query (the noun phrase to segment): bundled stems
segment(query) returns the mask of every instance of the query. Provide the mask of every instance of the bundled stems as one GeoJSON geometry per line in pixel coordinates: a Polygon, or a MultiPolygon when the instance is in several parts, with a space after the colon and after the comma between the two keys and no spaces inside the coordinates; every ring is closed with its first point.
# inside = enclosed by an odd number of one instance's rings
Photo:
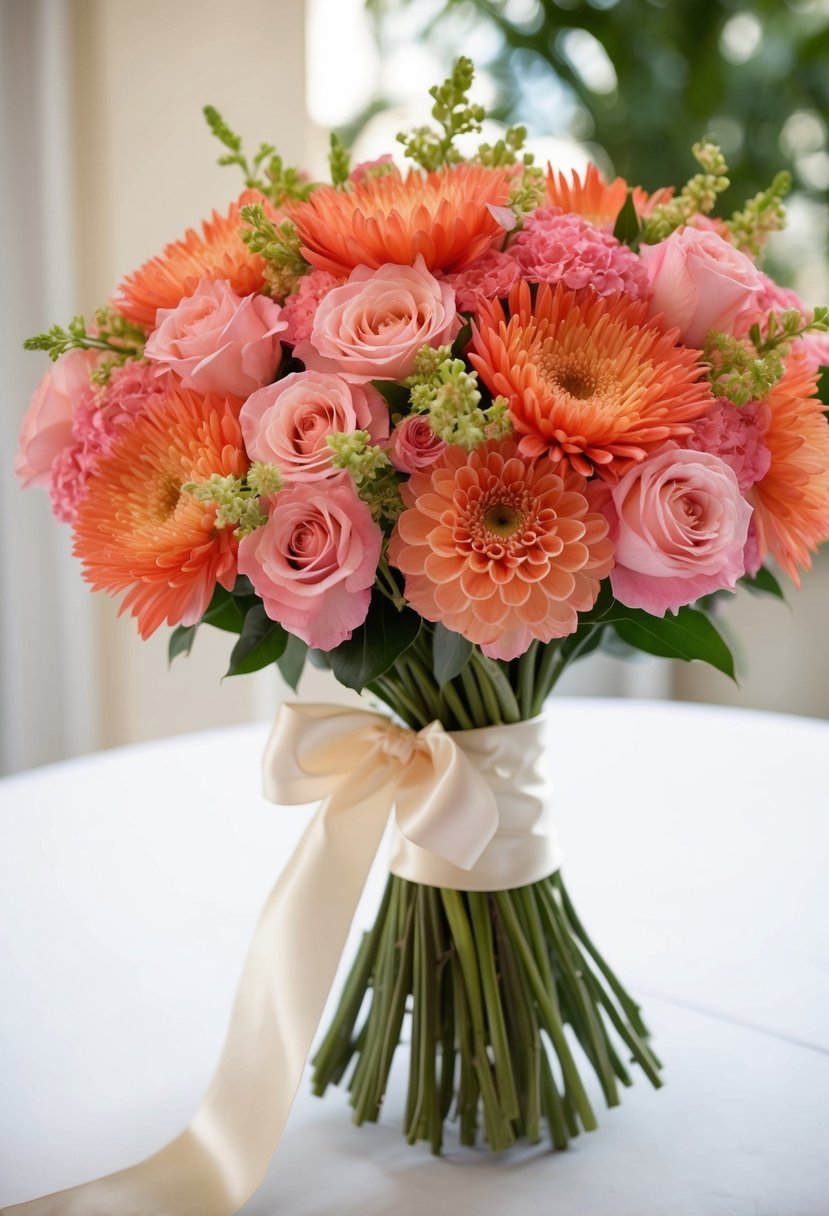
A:
{"type": "Polygon", "coordinates": [[[623,1055],[640,1066],[654,1086],[660,1086],[659,1062],[650,1050],[638,1010],[581,927],[560,873],[528,886],[489,894],[439,890],[390,876],[375,927],[364,936],[338,1011],[314,1059],[314,1091],[320,1094],[351,1071],[348,1086],[356,1124],[378,1120],[406,1011],[411,1011],[411,1043],[404,1133],[409,1142],[426,1141],[434,1154],[442,1150],[445,1120],[455,1114],[461,1144],[474,1145],[482,1137],[494,1152],[508,1148],[522,1137],[537,1144],[546,1121],[551,1147],[563,1149],[580,1130],[593,1130],[598,1124],[579,1071],[574,1040],[596,1074],[607,1104],[618,1104],[618,1086],[632,1083],[623,1055]]]}
{"type": "MultiPolygon", "coordinates": [[[[374,926],[363,938],[336,1013],[314,1059],[314,1092],[346,1079],[356,1124],[379,1119],[405,1020],[409,1017],[411,1040],[404,1131],[408,1142],[426,1141],[434,1154],[442,1150],[446,1120],[455,1118],[461,1144],[471,1146],[483,1139],[492,1151],[506,1150],[520,1138],[537,1144],[546,1131],[551,1147],[562,1150],[580,1130],[593,1130],[598,1123],[579,1069],[587,1062],[596,1075],[606,1105],[618,1105],[620,1086],[631,1085],[630,1065],[638,1065],[655,1087],[660,1085],[660,1063],[651,1050],[640,1011],[595,946],[579,918],[560,872],[530,885],[497,892],[439,890],[390,876],[374,926]]],[[[431,632],[424,628],[414,644],[370,689],[415,730],[436,719],[451,731],[513,723],[536,715],[568,661],[557,642],[531,645],[523,657],[508,664],[488,658],[475,646],[458,675],[440,685],[434,673],[431,632]]]]}

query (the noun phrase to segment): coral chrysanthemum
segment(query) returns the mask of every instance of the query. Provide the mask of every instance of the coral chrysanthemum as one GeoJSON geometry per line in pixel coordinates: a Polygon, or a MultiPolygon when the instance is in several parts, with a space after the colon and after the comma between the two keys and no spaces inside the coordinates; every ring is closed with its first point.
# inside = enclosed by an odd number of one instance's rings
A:
{"type": "Polygon", "coordinates": [[[807,358],[798,357],[791,360],[785,374],[769,393],[770,418],[762,439],[772,456],[768,470],[747,495],[755,509],[754,518],[761,559],[770,553],[798,587],[800,582],[797,566],[809,570],[812,564],[810,555],[829,535],[829,431],[823,405],[815,396],[816,376],[807,358]]]}
{"type": "Polygon", "coordinates": [[[239,211],[244,204],[266,203],[257,190],[247,190],[232,204],[225,216],[214,211],[211,219],[203,221],[201,233],[189,228],[183,238],[166,246],[162,254],[149,260],[120,283],[114,304],[120,314],[149,331],[155,326],[157,309],[174,309],[181,300],[195,292],[200,279],[227,280],[236,295],[245,296],[258,291],[263,287],[265,263],[260,255],[251,252],[241,239],[240,231],[244,227],[239,211]]]}
{"type": "Polygon", "coordinates": [[[375,269],[387,263],[410,265],[421,255],[429,271],[459,271],[484,252],[503,231],[489,206],[503,206],[508,200],[510,186],[507,171],[465,164],[425,174],[413,169],[405,178],[396,172],[364,179],[347,192],[326,186],[316,188],[306,201],[294,204],[288,209],[300,236],[302,255],[314,266],[343,278],[359,265],[375,269]]]}
{"type": "Polygon", "coordinates": [[[108,454],[101,458],[76,515],[74,552],[83,562],[83,575],[93,588],[113,594],[128,590],[118,612],[130,611],[137,620],[140,635],[146,639],[160,624],[193,624],[207,607],[217,582],[229,589],[235,581],[237,544],[232,529],[215,527],[216,508],[181,490],[185,483],[206,481],[212,474],[243,476],[247,466],[236,409],[219,397],[204,397],[180,387],[168,390],[160,403],[152,405],[119,435],[108,454]]]}
{"type": "Polygon", "coordinates": [[[525,456],[548,455],[552,461],[568,461],[577,472],[587,475],[597,471],[614,480],[631,460],[638,461],[667,440],[689,434],[688,424],[711,409],[712,398],[697,351],[676,344],[676,331],[663,332],[657,324],[647,322],[647,304],[622,297],[577,296],[560,285],[540,285],[534,302],[529,286],[524,281],[511,290],[508,300],[509,318],[498,300],[482,311],[478,326],[473,326],[473,351],[468,357],[492,392],[508,397],[513,428],[521,435],[519,450],[525,456]]]}
{"type": "Polygon", "coordinates": [[[400,488],[407,508],[400,517],[389,545],[389,558],[405,575],[405,595],[415,611],[481,645],[488,656],[507,660],[523,653],[534,638],[544,642],[571,634],[577,628],[577,613],[592,608],[602,580],[614,564],[606,518],[591,509],[585,494],[585,480],[569,471],[563,478],[545,461],[522,458],[513,441],[490,441],[470,453],[456,446],[448,447],[436,465],[415,474],[400,488]]]}
{"type": "MultiPolygon", "coordinates": [[[[583,178],[574,170],[569,179],[561,172],[556,173],[549,164],[546,178],[547,190],[547,201],[553,206],[561,208],[562,212],[579,215],[598,228],[612,228],[625,202],[629,186],[621,176],[609,183],[594,165],[589,164],[583,178]]],[[[639,186],[633,188],[633,201],[635,209],[640,218],[648,215],[656,205],[666,202],[673,195],[670,188],[661,189],[650,196],[639,186]]]]}

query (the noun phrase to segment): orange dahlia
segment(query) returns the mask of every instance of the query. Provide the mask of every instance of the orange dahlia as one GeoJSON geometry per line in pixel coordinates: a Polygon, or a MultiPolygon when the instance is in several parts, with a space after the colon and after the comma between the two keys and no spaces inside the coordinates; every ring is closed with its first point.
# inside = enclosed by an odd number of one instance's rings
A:
{"type": "Polygon", "coordinates": [[[348,192],[325,186],[316,189],[305,202],[293,204],[288,211],[298,230],[303,256],[318,268],[344,278],[358,265],[376,268],[386,263],[412,265],[420,253],[429,271],[458,271],[476,259],[503,230],[489,208],[506,204],[510,191],[508,171],[463,164],[426,174],[413,170],[404,178],[397,172],[365,179],[348,192]]]}
{"type": "MultiPolygon", "coordinates": [[[[613,226],[625,202],[629,187],[626,181],[619,176],[609,183],[594,165],[589,164],[582,179],[577,172],[573,171],[569,180],[561,171],[556,173],[549,164],[546,178],[547,188],[547,201],[565,212],[577,214],[598,228],[613,226]]],[[[671,188],[660,189],[650,196],[639,186],[633,188],[633,199],[635,210],[640,217],[648,216],[655,206],[665,202],[671,197],[673,192],[671,188]]]]}
{"type": "Polygon", "coordinates": [[[146,639],[162,622],[193,624],[208,606],[217,582],[229,589],[235,581],[237,544],[230,528],[218,529],[215,525],[216,507],[181,491],[184,483],[205,481],[213,474],[242,476],[247,467],[236,410],[221,398],[205,397],[181,388],[172,390],[122,431],[108,455],[101,458],[76,515],[74,552],[83,562],[83,574],[94,590],[115,594],[128,589],[118,614],[128,609],[137,620],[140,634],[146,639]]]}
{"type": "Polygon", "coordinates": [[[237,294],[243,296],[259,291],[263,287],[265,262],[259,254],[252,253],[241,239],[240,231],[244,225],[239,212],[243,204],[267,203],[257,190],[248,190],[243,193],[224,216],[214,211],[211,219],[202,222],[202,233],[189,228],[182,239],[166,246],[162,254],[148,261],[121,282],[113,305],[129,320],[150,331],[154,326],[158,308],[175,308],[182,299],[194,293],[201,277],[211,280],[226,279],[237,294]]]}
{"type": "Polygon", "coordinates": [[[491,657],[510,660],[524,652],[534,638],[544,642],[571,634],[578,625],[577,613],[593,607],[601,581],[614,565],[606,518],[589,507],[583,478],[568,471],[562,477],[545,462],[521,457],[513,440],[492,440],[471,452],[451,445],[429,469],[414,473],[401,489],[406,509],[400,516],[389,546],[389,558],[404,573],[406,598],[425,619],[440,622],[477,644],[491,657]]]}
{"type": "Polygon", "coordinates": [[[747,496],[755,508],[754,518],[761,559],[770,553],[798,587],[800,583],[797,565],[808,570],[812,566],[810,554],[829,536],[829,428],[822,403],[814,396],[817,386],[816,374],[804,357],[791,359],[784,375],[769,394],[770,420],[762,439],[772,455],[768,472],[753,487],[747,496]]]}
{"type": "Polygon", "coordinates": [[[509,319],[498,300],[482,311],[478,325],[473,327],[473,350],[468,357],[492,392],[508,397],[513,428],[521,437],[519,451],[526,456],[548,455],[552,461],[568,461],[576,471],[587,476],[597,470],[613,481],[631,461],[638,461],[667,440],[689,434],[688,424],[711,408],[712,398],[697,351],[676,344],[676,329],[667,333],[647,320],[648,304],[622,296],[601,297],[592,292],[575,294],[558,285],[540,285],[534,302],[527,282],[516,284],[508,295],[509,319]]]}

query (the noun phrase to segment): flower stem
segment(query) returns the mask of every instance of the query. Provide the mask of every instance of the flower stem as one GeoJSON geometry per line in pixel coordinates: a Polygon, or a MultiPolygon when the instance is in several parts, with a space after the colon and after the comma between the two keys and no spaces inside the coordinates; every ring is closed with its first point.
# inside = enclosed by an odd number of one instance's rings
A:
{"type": "Polygon", "coordinates": [[[537,657],[540,645],[538,641],[534,640],[519,661],[518,694],[519,706],[522,719],[527,719],[534,716],[533,707],[535,691],[537,657]]]}
{"type": "Polygon", "coordinates": [[[505,674],[495,661],[487,658],[476,647],[472,653],[471,660],[490,682],[501,707],[503,721],[509,723],[518,722],[521,718],[520,709],[515,695],[505,674]]]}

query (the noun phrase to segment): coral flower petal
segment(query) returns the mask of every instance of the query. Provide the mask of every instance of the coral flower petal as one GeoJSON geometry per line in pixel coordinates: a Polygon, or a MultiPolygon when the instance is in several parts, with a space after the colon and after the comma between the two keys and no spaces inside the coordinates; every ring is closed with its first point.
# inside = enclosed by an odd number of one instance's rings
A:
{"type": "Polygon", "coordinates": [[[509,194],[509,176],[502,170],[463,164],[424,175],[415,169],[404,178],[397,172],[363,180],[348,192],[320,186],[305,201],[289,206],[289,214],[296,225],[304,257],[317,268],[345,278],[358,265],[377,268],[387,263],[412,266],[419,254],[430,271],[458,271],[484,253],[503,231],[488,207],[506,204],[509,194]]]}
{"type": "Polygon", "coordinates": [[[137,619],[139,631],[145,639],[161,624],[194,623],[208,606],[217,582],[230,589],[235,581],[237,544],[231,528],[216,529],[214,508],[181,491],[185,483],[206,481],[213,474],[242,476],[248,467],[235,408],[220,398],[203,397],[185,389],[170,390],[120,433],[108,454],[101,458],[74,519],[75,553],[83,563],[83,575],[93,588],[115,594],[127,590],[119,611],[129,610],[137,619]]]}
{"type": "Polygon", "coordinates": [[[492,392],[507,396],[521,456],[534,457],[546,453],[553,463],[564,462],[586,477],[595,472],[614,481],[631,461],[639,460],[670,438],[681,438],[690,432],[689,423],[707,413],[713,402],[698,352],[676,344],[676,331],[666,332],[646,318],[647,304],[622,297],[577,296],[562,285],[540,285],[534,300],[527,283],[520,283],[509,292],[507,313],[499,300],[483,310],[474,331],[470,360],[492,392]]]}
{"type": "MultiPolygon", "coordinates": [[[[556,173],[549,164],[546,178],[547,188],[547,202],[566,213],[579,215],[598,228],[608,228],[613,226],[626,200],[628,189],[627,182],[619,176],[609,183],[594,165],[589,164],[583,177],[573,170],[570,180],[561,172],[556,173]]],[[[662,189],[650,196],[639,187],[634,187],[632,192],[635,209],[640,218],[649,215],[655,206],[668,201],[674,192],[671,188],[662,189]]]]}
{"type": "Polygon", "coordinates": [[[754,506],[754,519],[761,559],[770,553],[798,587],[800,583],[797,567],[811,569],[811,555],[821,542],[829,538],[829,427],[821,401],[814,396],[817,388],[816,375],[806,357],[792,358],[783,377],[772,389],[767,400],[771,415],[762,439],[771,456],[768,470],[746,496],[754,506]]]}
{"type": "Polygon", "coordinates": [[[572,633],[578,625],[577,613],[591,607],[614,561],[605,516],[592,510],[585,495],[585,479],[567,470],[551,471],[548,460],[523,459],[514,440],[492,440],[469,453],[458,447],[448,447],[432,467],[415,472],[400,489],[406,506],[389,544],[389,558],[404,573],[406,596],[416,611],[430,621],[440,621],[479,645],[492,657],[510,659],[523,652],[534,638],[546,641],[572,633]]]}

